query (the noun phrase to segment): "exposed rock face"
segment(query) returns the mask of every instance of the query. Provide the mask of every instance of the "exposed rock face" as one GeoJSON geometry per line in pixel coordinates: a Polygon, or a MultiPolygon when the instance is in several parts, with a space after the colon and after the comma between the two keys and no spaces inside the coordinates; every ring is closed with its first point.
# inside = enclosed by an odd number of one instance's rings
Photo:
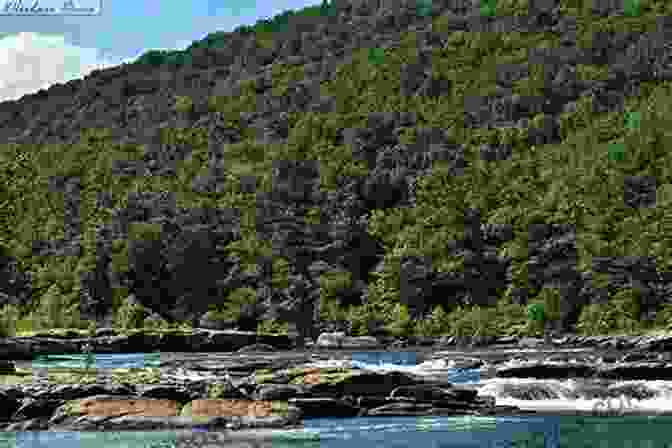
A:
{"type": "MultiPolygon", "coordinates": [[[[511,415],[518,408],[497,405],[492,395],[480,394],[472,387],[450,383],[444,374],[426,376],[401,372],[366,370],[357,368],[306,366],[307,363],[332,359],[351,360],[353,353],[338,349],[314,351],[284,352],[254,351],[261,347],[249,346],[235,352],[213,354],[205,358],[202,353],[186,354],[161,361],[159,376],[144,376],[140,373],[127,373],[120,377],[109,371],[98,370],[92,380],[74,376],[42,378],[38,375],[16,384],[7,381],[15,375],[4,375],[0,393],[0,428],[11,431],[50,430],[118,430],[189,429],[234,430],[300,427],[303,418],[320,417],[456,415],[511,415]]],[[[446,367],[459,370],[474,369],[484,376],[507,378],[527,378],[522,382],[502,383],[500,392],[502,396],[525,400],[558,399],[561,395],[588,398],[628,397],[643,399],[654,398],[659,391],[638,383],[627,384],[624,380],[672,378],[670,351],[639,351],[627,349],[609,354],[597,348],[586,352],[568,351],[560,353],[532,352],[503,354],[494,347],[487,355],[469,356],[455,354],[454,350],[442,352],[438,343],[436,348],[418,356],[416,362],[443,360],[446,367]],[[577,378],[578,385],[573,391],[553,383],[553,379],[570,378],[577,378]]]]}
{"type": "Polygon", "coordinates": [[[82,353],[81,348],[83,344],[87,343],[91,344],[93,353],[119,353],[152,352],[159,350],[171,352],[195,352],[204,351],[231,352],[251,345],[256,342],[268,345],[277,349],[289,349],[295,346],[287,335],[257,335],[253,332],[243,332],[231,330],[220,331],[200,329],[196,329],[190,334],[162,334],[140,333],[128,335],[110,335],[91,338],[80,338],[76,337],[67,339],[56,338],[51,335],[47,336],[21,337],[11,337],[0,340],[0,359],[31,359],[38,354],[82,353]]]}
{"type": "MultiPolygon", "coordinates": [[[[494,401],[475,396],[475,392],[448,383],[428,384],[419,376],[397,373],[377,373],[354,369],[302,367],[294,361],[289,369],[283,360],[279,358],[263,366],[271,373],[257,374],[260,363],[250,363],[237,373],[239,380],[219,374],[213,369],[205,380],[190,379],[190,373],[168,368],[161,376],[161,384],[137,384],[129,379],[117,384],[109,377],[99,376],[95,384],[78,384],[56,385],[50,382],[29,382],[25,385],[5,385],[0,394],[0,400],[3,404],[2,425],[4,430],[141,430],[202,428],[214,430],[242,430],[248,428],[283,428],[301,426],[301,418],[369,415],[412,415],[454,413],[491,414],[496,410],[494,401]],[[397,403],[404,410],[394,414],[390,406],[397,403]],[[375,410],[386,405],[385,412],[375,410]]],[[[196,367],[185,361],[184,367],[196,367]]]]}
{"type": "Polygon", "coordinates": [[[334,333],[322,333],[317,340],[315,344],[315,348],[323,348],[366,349],[382,348],[379,340],[372,336],[349,337],[342,332],[338,332],[334,333]]]}
{"type": "MultiPolygon", "coordinates": [[[[82,347],[89,343],[93,353],[129,353],[161,351],[167,355],[173,352],[236,352],[241,354],[293,350],[298,348],[295,341],[287,335],[259,335],[254,332],[197,328],[189,333],[162,333],[140,332],[129,335],[122,335],[114,328],[100,328],[92,338],[83,338],[75,332],[67,334],[44,333],[29,337],[10,337],[0,338],[0,367],[11,373],[14,368],[11,360],[30,360],[41,354],[57,354],[82,353],[82,347]]],[[[550,343],[540,338],[516,337],[423,337],[396,338],[392,337],[348,336],[343,332],[325,332],[320,334],[316,342],[303,347],[310,350],[334,350],[355,351],[398,350],[413,347],[425,349],[491,347],[528,348],[577,348],[594,349],[606,351],[603,358],[607,363],[611,356],[608,352],[614,350],[625,351],[622,361],[627,362],[656,361],[672,361],[672,336],[615,336],[607,337],[566,335],[552,339],[550,343]]],[[[480,367],[483,363],[478,359],[464,358],[458,365],[463,367],[467,366],[480,367]]],[[[549,355],[551,361],[568,361],[568,354],[549,355]]]]}
{"type": "MultiPolygon", "coordinates": [[[[364,128],[342,129],[338,138],[352,147],[353,156],[367,162],[369,170],[364,177],[343,179],[335,192],[320,191],[317,163],[279,161],[271,192],[257,195],[257,230],[259,239],[272,240],[277,253],[290,259],[289,287],[279,290],[269,289],[270,273],[248,274],[241,269],[240,260],[219,248],[239,238],[240,222],[235,211],[176,207],[172,194],[142,193],[129,197],[126,205],[97,230],[96,266],[81,276],[83,318],[108,323],[114,287],[126,286],[145,307],[165,318],[198,322],[208,308],[232,289],[247,285],[257,291],[257,302],[241,318],[245,330],[272,313],[292,322],[299,334],[298,341],[317,337],[315,312],[319,295],[315,271],[347,269],[357,285],[339,293],[353,303],[365,300],[370,273],[383,258],[384,246],[365,232],[368,211],[414,204],[413,184],[438,160],[447,161],[457,174],[463,163],[464,148],[450,142],[444,129],[426,129],[412,149],[398,141],[399,131],[417,124],[413,113],[372,113],[364,128]],[[110,267],[112,240],[127,238],[129,222],[161,223],[162,231],[159,241],[131,244],[128,276],[118,276],[110,267]],[[321,225],[307,225],[303,216],[306,207],[319,206],[326,217],[321,225]],[[160,298],[154,284],[164,279],[160,298]]],[[[227,125],[222,114],[207,111],[208,96],[236,96],[241,81],[255,79],[258,109],[241,115],[241,127],[259,130],[260,141],[286,141],[289,111],[332,111],[335,99],[319,96],[319,83],[329,79],[337,63],[347,60],[352,50],[371,44],[383,46],[393,43],[400,32],[414,26],[420,37],[420,58],[402,68],[400,88],[403,95],[436,98],[451,93],[451,81],[431,77],[431,49],[443,47],[447,37],[431,30],[429,20],[444,13],[448,29],[471,31],[484,26],[475,9],[455,7],[450,1],[433,4],[427,18],[413,13],[411,8],[336,1],[337,14],[329,22],[312,24],[296,34],[279,36],[271,48],[258,48],[251,38],[232,32],[229,47],[194,51],[191,65],[180,70],[149,70],[130,65],[95,71],[82,80],[74,80],[0,105],[0,141],[37,144],[51,142],[72,143],[84,128],[107,127],[117,141],[145,143],[145,153],[141,161],[120,161],[111,168],[113,176],[172,176],[177,162],[188,157],[191,149],[185,145],[162,143],[158,137],[163,127],[206,129],[213,153],[209,171],[194,181],[193,191],[221,190],[221,145],[241,141],[241,130],[227,125]],[[306,76],[279,99],[269,88],[270,64],[282,62],[305,66],[306,76]],[[188,114],[172,111],[174,94],[192,97],[195,107],[188,114]]],[[[556,1],[532,2],[527,16],[508,22],[508,27],[521,32],[556,32],[567,45],[530,54],[530,60],[545,65],[547,84],[541,97],[523,97],[510,93],[512,83],[529,73],[529,64],[510,65],[497,72],[499,90],[490,97],[465,100],[465,121],[472,127],[490,127],[524,120],[539,112],[547,113],[546,122],[528,137],[532,145],[559,142],[559,114],[582,96],[592,95],[599,110],[615,110],[642,81],[672,79],[665,39],[654,33],[628,32],[615,41],[602,34],[590,48],[580,49],[575,44],[572,17],[561,17],[556,1]],[[574,68],[588,60],[610,62],[609,77],[599,81],[580,81],[574,68]]],[[[476,210],[466,212],[464,241],[445,241],[456,252],[465,252],[465,268],[459,272],[437,272],[429,259],[413,258],[402,261],[402,298],[417,319],[435,304],[490,304],[508,283],[510,260],[493,254],[512,236],[507,224],[483,224],[476,210]]],[[[546,225],[529,229],[529,288],[513,295],[521,303],[545,285],[561,286],[561,326],[570,329],[583,305],[600,300],[601,292],[591,288],[588,275],[576,271],[576,237],[572,226],[546,225]]],[[[648,315],[671,296],[672,276],[659,274],[650,259],[595,258],[594,272],[611,273],[608,289],[633,285],[645,295],[643,315],[648,315]]],[[[34,241],[35,255],[78,254],[81,250],[80,183],[78,178],[54,179],[54,189],[65,194],[67,215],[63,241],[34,241]]],[[[0,258],[0,304],[27,302],[35,286],[10,257],[0,258]]],[[[651,203],[651,182],[635,176],[629,180],[627,201],[632,207],[651,203]]],[[[508,148],[485,145],[480,151],[486,160],[508,157],[508,148]]],[[[101,206],[110,200],[101,194],[101,206]]],[[[668,23],[661,17],[661,30],[668,23]]],[[[497,17],[490,25],[501,25],[497,17]]]]}

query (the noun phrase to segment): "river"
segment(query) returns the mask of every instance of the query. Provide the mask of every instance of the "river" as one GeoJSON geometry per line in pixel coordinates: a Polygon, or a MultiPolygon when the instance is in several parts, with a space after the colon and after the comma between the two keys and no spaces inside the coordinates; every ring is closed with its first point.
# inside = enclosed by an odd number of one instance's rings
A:
{"type": "MultiPolygon", "coordinates": [[[[626,395],[606,401],[590,397],[583,392],[584,380],[537,380],[521,378],[495,378],[482,370],[456,370],[447,359],[417,361],[413,353],[364,352],[351,354],[350,359],[337,359],[318,361],[314,365],[349,366],[380,370],[397,370],[414,372],[433,377],[440,377],[478,390],[479,394],[496,396],[497,404],[513,405],[539,414],[501,417],[374,417],[306,419],[302,430],[274,431],[265,444],[256,445],[227,443],[204,444],[172,432],[108,432],[104,433],[12,432],[0,433],[0,447],[36,447],[154,448],[212,446],[323,448],[372,448],[376,447],[453,448],[520,447],[561,448],[647,448],[672,448],[672,381],[628,381],[649,391],[649,398],[639,400],[626,395]],[[533,385],[537,395],[523,399],[514,391],[533,385]],[[595,416],[595,410],[600,407],[615,410],[612,416],[595,416]]],[[[100,354],[91,358],[96,368],[158,366],[164,353],[141,354],[100,354]]],[[[33,361],[36,368],[82,366],[84,359],[79,355],[41,357],[33,361]]],[[[502,352],[493,353],[457,352],[441,352],[486,358],[490,356],[502,356],[502,352]]],[[[602,387],[618,387],[627,383],[614,381],[602,387]]]]}

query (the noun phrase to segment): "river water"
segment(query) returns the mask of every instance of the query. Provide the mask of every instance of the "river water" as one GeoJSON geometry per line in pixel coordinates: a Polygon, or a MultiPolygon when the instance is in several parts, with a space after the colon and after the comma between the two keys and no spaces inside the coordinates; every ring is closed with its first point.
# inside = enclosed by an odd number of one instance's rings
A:
{"type": "MultiPolygon", "coordinates": [[[[374,417],[305,419],[302,430],[274,430],[264,444],[255,445],[230,442],[207,444],[173,432],[108,432],[104,433],[28,432],[0,432],[0,448],[9,447],[147,448],[219,446],[286,448],[356,448],[394,448],[398,447],[431,448],[497,448],[501,447],[580,448],[672,448],[672,381],[646,381],[612,382],[599,387],[639,390],[640,400],[627,394],[607,400],[592,397],[585,390],[585,380],[537,380],[521,378],[494,378],[484,370],[454,368],[450,357],[421,361],[411,352],[363,352],[351,354],[349,359],[322,360],[311,364],[322,366],[350,366],[384,371],[395,370],[412,372],[476,388],[481,395],[494,395],[498,405],[513,405],[528,411],[538,411],[536,415],[489,417],[374,417]],[[596,416],[595,409],[613,409],[612,416],[596,416]],[[536,391],[532,396],[521,396],[519,391],[531,387],[536,391]]],[[[157,367],[161,361],[160,353],[102,354],[89,357],[88,361],[100,369],[123,367],[157,367]]],[[[87,360],[83,355],[64,355],[37,358],[33,363],[34,368],[61,367],[84,367],[87,360]]],[[[474,352],[450,352],[474,357],[474,352]]]]}

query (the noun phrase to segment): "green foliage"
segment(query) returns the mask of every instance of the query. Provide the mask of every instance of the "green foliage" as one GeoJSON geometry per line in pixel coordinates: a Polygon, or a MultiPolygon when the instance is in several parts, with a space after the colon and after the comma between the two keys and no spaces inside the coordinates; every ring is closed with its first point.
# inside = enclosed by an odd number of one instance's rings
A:
{"type": "Polygon", "coordinates": [[[484,336],[497,335],[496,318],[497,314],[496,309],[476,306],[469,309],[459,307],[451,313],[451,333],[455,336],[484,336]]]}
{"type": "Polygon", "coordinates": [[[225,300],[222,304],[217,305],[213,305],[213,312],[217,318],[224,320],[237,320],[240,315],[240,309],[243,304],[251,304],[256,303],[257,295],[255,290],[247,287],[238,288],[229,293],[225,300]]]}
{"type": "Polygon", "coordinates": [[[496,3],[497,0],[480,0],[480,11],[483,16],[493,16],[495,15],[496,3]]]}
{"type": "Polygon", "coordinates": [[[165,66],[171,66],[180,67],[191,63],[191,55],[189,52],[181,51],[153,50],[149,50],[138,58],[133,64],[142,65],[147,65],[152,67],[165,66]]]}
{"type": "Polygon", "coordinates": [[[537,335],[540,330],[537,322],[531,321],[526,317],[526,307],[522,305],[513,304],[504,300],[497,303],[497,322],[498,334],[505,336],[512,336],[516,335],[523,336],[528,336],[537,335]]]}
{"type": "Polygon", "coordinates": [[[597,335],[617,333],[626,334],[636,333],[642,329],[642,325],[639,320],[640,316],[640,306],[638,294],[631,289],[625,289],[614,294],[611,298],[608,303],[600,304],[591,304],[584,307],[579,317],[577,324],[577,330],[583,334],[590,335],[597,335]]]}
{"type": "Polygon", "coordinates": [[[543,315],[543,321],[548,321],[557,320],[560,315],[560,306],[561,298],[559,290],[557,288],[543,287],[536,299],[542,305],[543,315]]]}
{"type": "Polygon", "coordinates": [[[284,322],[279,320],[273,319],[267,319],[258,323],[256,332],[259,334],[287,334],[288,330],[288,322],[284,322]]]}
{"type": "Polygon", "coordinates": [[[30,317],[34,329],[39,330],[43,330],[57,328],[80,328],[89,325],[79,320],[79,310],[78,295],[76,291],[73,293],[66,293],[61,289],[57,283],[53,283],[42,296],[38,306],[30,317]]]}
{"type": "Polygon", "coordinates": [[[16,322],[19,318],[21,313],[18,307],[14,305],[9,304],[0,308],[0,337],[15,336],[16,334],[16,322]]]}
{"type": "Polygon", "coordinates": [[[446,313],[442,306],[435,306],[432,312],[429,319],[424,319],[418,320],[415,324],[413,333],[422,336],[438,336],[450,334],[450,330],[451,326],[448,313],[446,313]]]}
{"type": "Polygon", "coordinates": [[[640,13],[640,1],[638,0],[624,0],[624,14],[627,16],[634,17],[639,15],[640,13]]]}
{"type": "Polygon", "coordinates": [[[289,261],[284,258],[280,257],[274,257],[272,264],[272,275],[271,284],[274,288],[279,289],[286,289],[289,285],[288,277],[290,266],[289,261]]]}
{"type": "Polygon", "coordinates": [[[357,336],[366,335],[368,331],[367,321],[368,322],[376,318],[375,314],[365,306],[361,306],[359,307],[350,307],[346,313],[347,320],[352,323],[351,332],[352,336],[357,336]]]}
{"type": "MultiPolygon", "coordinates": [[[[471,129],[464,124],[464,106],[469,97],[494,93],[496,65],[527,63],[530,48],[559,48],[558,36],[541,33],[486,33],[459,31],[448,33],[449,21],[445,16],[433,19],[433,30],[448,35],[446,46],[432,52],[432,75],[451,79],[452,91],[438,99],[404,97],[398,94],[400,66],[417,59],[417,33],[402,33],[398,46],[381,51],[364,48],[351,60],[336,67],[333,77],[322,84],[320,94],[333,96],[337,105],[332,113],[300,112],[289,114],[289,141],[284,144],[259,145],[253,130],[241,129],[241,113],[257,110],[257,99],[251,81],[242,84],[239,96],[210,98],[210,110],[221,112],[226,126],[242,130],[243,142],[225,146],[227,176],[223,193],[198,195],[187,186],[207,166],[207,131],[195,129],[168,129],[161,136],[163,143],[192,148],[191,158],[179,164],[176,177],[126,178],[108,173],[113,160],[139,158],[139,148],[111,144],[111,131],[100,129],[86,130],[76,144],[43,146],[9,144],[0,146],[0,241],[18,257],[21,267],[34,274],[36,294],[19,321],[26,322],[26,313],[39,312],[63,325],[63,316],[49,316],[48,304],[61,294],[64,306],[76,306],[80,272],[92,267],[95,229],[109,220],[109,210],[95,206],[97,192],[113,192],[115,206],[122,207],[130,191],[173,191],[180,206],[234,207],[241,212],[241,239],[226,247],[230,254],[239,256],[246,269],[255,264],[259,255],[273,255],[271,243],[257,239],[255,195],[240,193],[240,177],[254,172],[263,188],[268,190],[272,160],[319,160],[321,189],[330,190],[346,177],[367,174],[365,163],[353,159],[351,147],[336,143],[339,129],[365,126],[370,111],[414,111],[421,126],[446,128],[453,143],[464,145],[464,170],[451,174],[446,162],[435,162],[432,171],[418,179],[416,207],[371,210],[367,231],[385,245],[386,255],[369,288],[369,304],[338,311],[325,304],[325,314],[347,315],[357,331],[365,332],[367,319],[381,318],[400,331],[466,333],[539,334],[539,325],[527,318],[525,307],[506,303],[506,292],[494,308],[461,308],[447,313],[440,307],[433,317],[408,329],[399,306],[399,262],[404,255],[430,255],[434,269],[448,273],[463,270],[461,256],[450,252],[445,242],[464,238],[464,209],[479,208],[484,223],[510,223],[515,238],[500,247],[499,253],[512,258],[511,274],[514,286],[526,286],[529,228],[532,223],[575,223],[579,266],[587,272],[595,256],[653,255],[660,270],[672,269],[672,226],[670,222],[672,165],[669,105],[672,100],[672,82],[641,82],[639,97],[627,98],[623,111],[595,114],[591,96],[585,96],[561,116],[561,143],[530,147],[526,139],[530,129],[542,126],[542,114],[517,129],[471,129]],[[82,183],[83,259],[68,260],[34,257],[29,250],[34,240],[58,238],[62,233],[63,197],[48,190],[50,176],[80,176],[82,183]],[[635,210],[623,204],[623,179],[629,175],[654,176],[657,184],[656,207],[635,210]],[[508,160],[488,162],[479,159],[480,144],[510,144],[514,152],[508,160]]],[[[580,47],[590,46],[596,30],[642,32],[654,30],[661,15],[672,13],[669,2],[653,0],[623,4],[637,15],[598,17],[590,13],[590,1],[560,0],[561,14],[575,16],[580,47]]],[[[585,331],[638,331],[637,302],[615,295],[607,305],[585,307],[580,324],[585,331]]],[[[299,15],[321,18],[336,12],[332,2],[318,5],[239,28],[240,34],[254,35],[256,42],[272,41],[275,33],[288,30],[299,15]]],[[[217,48],[236,35],[216,31],[182,51],[148,51],[135,63],[152,65],[189,65],[191,56],[205,48],[217,48]]],[[[531,64],[529,76],[514,83],[513,94],[541,95],[546,83],[543,64],[531,64]]],[[[273,93],[283,95],[291,83],[305,78],[304,68],[277,64],[273,69],[273,93]]],[[[478,6],[497,15],[527,15],[527,0],[483,1],[478,6]]],[[[158,240],[161,236],[160,225],[133,222],[129,240],[158,240]]],[[[127,270],[127,241],[119,241],[112,255],[116,272],[127,270]]],[[[544,290],[531,302],[543,304],[547,319],[554,319],[555,293],[544,290]]],[[[609,69],[601,65],[578,66],[581,79],[602,79],[609,69]]],[[[286,265],[274,266],[274,287],[282,287],[286,265]]],[[[418,14],[430,14],[432,2],[418,1],[418,14]]],[[[416,128],[403,129],[403,138],[413,143],[416,128]]],[[[120,303],[129,292],[117,287],[114,300],[120,303]]],[[[667,325],[664,308],[656,325],[667,325]]],[[[325,296],[333,296],[336,286],[325,287],[325,296]]],[[[123,318],[136,326],[136,318],[123,318]]],[[[188,101],[178,106],[189,110],[188,101]]]]}
{"type": "Polygon", "coordinates": [[[144,322],[146,315],[144,307],[136,303],[132,303],[126,300],[115,312],[113,321],[116,328],[120,328],[125,330],[134,329],[140,329],[144,327],[144,322]]]}
{"type": "Polygon", "coordinates": [[[528,318],[531,320],[544,320],[544,313],[543,304],[537,303],[533,304],[528,305],[528,318]]]}
{"type": "Polygon", "coordinates": [[[129,240],[142,241],[159,241],[160,239],[162,229],[160,224],[153,223],[139,222],[133,222],[129,224],[128,238],[129,240]]]}
{"type": "Polygon", "coordinates": [[[409,312],[408,307],[399,303],[397,303],[394,308],[392,322],[385,327],[391,335],[399,336],[412,334],[415,323],[411,318],[409,312]]]}
{"type": "Polygon", "coordinates": [[[662,328],[668,330],[672,328],[672,304],[669,303],[662,306],[660,310],[656,314],[654,325],[657,327],[662,328]]]}
{"type": "Polygon", "coordinates": [[[321,300],[327,300],[335,298],[336,294],[340,291],[346,290],[352,286],[351,272],[345,271],[330,271],[321,275],[319,280],[320,286],[320,294],[321,300]]]}
{"type": "MultiPolygon", "coordinates": [[[[150,330],[171,329],[180,329],[184,327],[176,323],[168,323],[165,319],[161,318],[157,318],[157,316],[148,316],[142,320],[138,327],[129,326],[130,329],[138,328],[142,328],[150,330]]],[[[136,315],[143,314],[136,312],[136,315]]]]}
{"type": "Polygon", "coordinates": [[[183,113],[187,113],[192,111],[194,106],[193,101],[190,97],[182,96],[176,96],[175,101],[175,110],[183,113]]]}
{"type": "Polygon", "coordinates": [[[327,321],[339,321],[346,320],[347,316],[347,311],[340,307],[336,299],[327,297],[320,298],[320,319],[327,321]]]}

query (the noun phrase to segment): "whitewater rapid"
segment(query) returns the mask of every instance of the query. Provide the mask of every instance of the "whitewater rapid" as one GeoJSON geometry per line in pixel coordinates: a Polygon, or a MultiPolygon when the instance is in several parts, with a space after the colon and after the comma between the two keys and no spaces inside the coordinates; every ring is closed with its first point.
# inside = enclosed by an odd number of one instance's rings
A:
{"type": "MultiPolygon", "coordinates": [[[[479,369],[460,369],[455,367],[457,363],[453,360],[437,359],[414,365],[404,365],[382,362],[373,363],[354,360],[332,359],[327,361],[319,361],[306,364],[306,366],[356,368],[382,372],[396,371],[419,375],[431,379],[445,381],[476,389],[479,395],[495,397],[497,405],[514,406],[524,411],[532,411],[544,413],[589,413],[619,415],[639,414],[654,415],[672,415],[672,381],[660,380],[601,381],[599,385],[588,386],[590,380],[580,379],[488,378],[481,374],[491,369],[487,364],[479,369]],[[544,397],[537,399],[517,398],[521,390],[530,390],[544,397]],[[645,395],[650,397],[634,397],[635,393],[613,394],[614,390],[636,391],[636,394],[645,395]],[[610,396],[596,397],[596,390],[610,396]]],[[[510,365],[516,361],[510,361],[503,364],[510,365]]]]}

